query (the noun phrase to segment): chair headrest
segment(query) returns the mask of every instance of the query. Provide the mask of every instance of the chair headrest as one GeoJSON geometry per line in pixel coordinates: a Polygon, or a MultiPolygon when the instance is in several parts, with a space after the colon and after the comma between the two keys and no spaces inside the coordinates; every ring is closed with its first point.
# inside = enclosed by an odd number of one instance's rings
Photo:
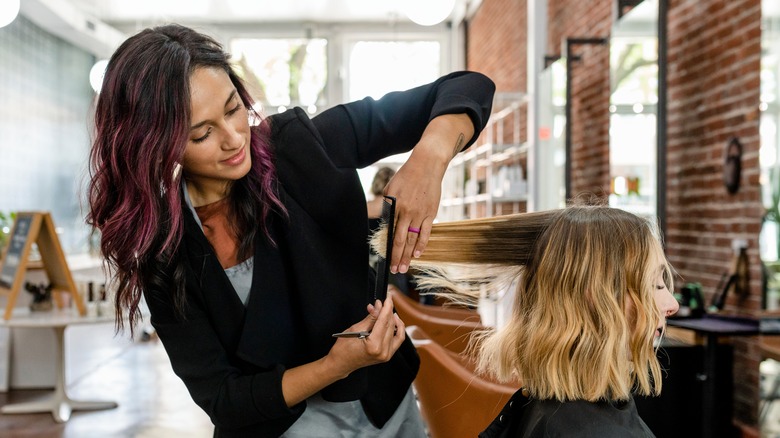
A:
{"type": "Polygon", "coordinates": [[[411,325],[406,327],[407,334],[415,347],[426,345],[434,343],[422,329],[415,325],[411,325]]]}

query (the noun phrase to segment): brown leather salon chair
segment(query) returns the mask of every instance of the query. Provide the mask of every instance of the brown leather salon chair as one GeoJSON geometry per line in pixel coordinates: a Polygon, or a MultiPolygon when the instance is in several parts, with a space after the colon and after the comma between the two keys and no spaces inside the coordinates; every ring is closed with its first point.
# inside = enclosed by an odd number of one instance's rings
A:
{"type": "Polygon", "coordinates": [[[423,304],[409,296],[403,293],[391,284],[388,289],[393,293],[400,295],[403,300],[411,306],[416,309],[431,316],[439,317],[447,319],[456,319],[461,321],[466,320],[473,322],[481,322],[481,318],[478,312],[474,309],[467,308],[463,306],[451,303],[446,303],[441,305],[437,304],[423,304]]]}
{"type": "Polygon", "coordinates": [[[421,412],[431,438],[474,438],[488,426],[519,387],[492,382],[475,374],[470,366],[462,361],[469,359],[449,351],[431,339],[419,326],[407,326],[407,331],[418,351],[421,363],[419,372],[414,382],[414,386],[420,406],[421,412]]]}
{"type": "Polygon", "coordinates": [[[449,350],[458,353],[465,353],[468,347],[472,332],[487,328],[482,325],[480,316],[476,311],[462,308],[426,305],[418,303],[402,293],[391,287],[390,289],[396,311],[406,326],[416,326],[422,329],[430,339],[449,350]]]}

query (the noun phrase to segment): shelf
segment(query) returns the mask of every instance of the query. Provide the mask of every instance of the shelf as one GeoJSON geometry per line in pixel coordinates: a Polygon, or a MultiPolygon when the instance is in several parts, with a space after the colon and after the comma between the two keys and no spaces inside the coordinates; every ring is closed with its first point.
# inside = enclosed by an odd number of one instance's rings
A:
{"type": "Polygon", "coordinates": [[[478,156],[487,154],[490,150],[492,146],[491,144],[484,144],[477,146],[473,146],[467,151],[456,156],[452,161],[454,164],[456,161],[461,162],[473,160],[474,158],[478,156]]]}
{"type": "Polygon", "coordinates": [[[440,203],[442,207],[448,207],[465,205],[475,203],[484,203],[490,201],[494,203],[526,202],[528,199],[527,195],[505,196],[497,197],[486,194],[478,194],[480,195],[468,196],[461,198],[453,198],[443,199],[440,203]]]}
{"type": "Polygon", "coordinates": [[[527,193],[523,195],[509,196],[503,197],[505,196],[499,197],[493,197],[492,200],[495,203],[501,203],[522,202],[526,202],[528,199],[527,193]]]}
{"type": "Polygon", "coordinates": [[[448,199],[444,199],[440,202],[440,206],[443,207],[447,207],[460,206],[464,205],[464,198],[450,198],[448,199]]]}
{"type": "Polygon", "coordinates": [[[482,217],[494,214],[518,213],[526,209],[529,196],[525,190],[527,182],[524,178],[528,165],[529,147],[524,141],[522,114],[526,112],[527,99],[524,93],[506,93],[494,102],[494,111],[478,141],[469,150],[457,155],[450,163],[450,177],[444,182],[447,186],[444,191],[450,196],[440,202],[442,216],[449,220],[482,217]]]}
{"type": "Polygon", "coordinates": [[[468,196],[464,198],[464,203],[466,204],[484,202],[488,201],[492,197],[488,194],[483,194],[485,193],[476,195],[470,196],[468,196]]]}
{"type": "Polygon", "coordinates": [[[521,144],[516,144],[502,145],[507,147],[499,152],[495,152],[491,157],[491,161],[495,163],[522,156],[526,155],[528,150],[528,146],[526,142],[521,144]]]}
{"type": "Polygon", "coordinates": [[[480,167],[484,167],[488,166],[492,163],[498,163],[512,159],[524,157],[528,151],[528,146],[525,142],[518,144],[485,144],[480,146],[475,149],[456,156],[451,162],[451,166],[457,166],[469,161],[474,161],[474,165],[480,167]]]}

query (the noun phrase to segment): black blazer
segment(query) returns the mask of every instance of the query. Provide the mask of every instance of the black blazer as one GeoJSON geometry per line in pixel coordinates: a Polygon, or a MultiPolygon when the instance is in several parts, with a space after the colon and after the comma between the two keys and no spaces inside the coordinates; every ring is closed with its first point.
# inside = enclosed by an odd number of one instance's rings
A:
{"type": "MultiPolygon", "coordinates": [[[[489,118],[494,88],[492,81],[480,74],[460,71],[446,76],[433,83],[403,92],[393,92],[376,101],[370,98],[332,108],[310,120],[299,107],[271,117],[271,138],[281,198],[290,217],[271,217],[269,224],[276,246],[269,244],[259,232],[255,243],[253,283],[246,308],[240,301],[209,244],[188,209],[184,208],[185,232],[172,264],[183,263],[186,270],[186,320],[175,315],[169,293],[161,290],[144,291],[152,323],[164,345],[176,374],[182,378],[195,402],[207,412],[216,426],[216,436],[278,436],[299,418],[305,408],[305,402],[288,409],[284,401],[281,386],[283,370],[324,357],[334,342],[332,335],[363,319],[374,281],[368,266],[366,202],[356,169],[370,165],[384,157],[412,149],[430,120],[440,114],[467,113],[475,125],[474,141],[489,118]]],[[[415,376],[420,361],[408,339],[390,362],[362,369],[323,390],[323,398],[332,401],[360,400],[370,420],[380,428],[396,409],[415,376]]]]}

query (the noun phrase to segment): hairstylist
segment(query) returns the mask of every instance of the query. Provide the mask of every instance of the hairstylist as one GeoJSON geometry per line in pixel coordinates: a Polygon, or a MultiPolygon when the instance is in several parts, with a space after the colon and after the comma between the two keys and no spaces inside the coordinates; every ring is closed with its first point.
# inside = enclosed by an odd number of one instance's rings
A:
{"type": "Polygon", "coordinates": [[[141,31],[123,43],[110,59],[97,105],[91,163],[88,222],[101,232],[101,251],[118,278],[117,310],[130,316],[131,328],[139,316],[139,303],[143,295],[151,313],[151,321],[164,345],[176,374],[183,380],[195,402],[211,417],[217,437],[333,436],[335,432],[365,436],[424,436],[410,387],[420,363],[413,347],[405,338],[403,322],[392,312],[393,300],[370,302],[373,272],[368,270],[366,202],[356,170],[389,155],[412,150],[411,156],[388,185],[385,193],[397,197],[397,229],[391,270],[405,273],[412,258],[423,253],[439,203],[442,177],[451,158],[474,141],[489,117],[494,87],[491,81],[478,73],[458,72],[418,88],[336,106],[311,119],[299,107],[261,120],[252,109],[253,102],[220,45],[210,37],[176,24],[141,31]],[[367,338],[334,339],[330,334],[347,330],[372,332],[367,338]]]}

